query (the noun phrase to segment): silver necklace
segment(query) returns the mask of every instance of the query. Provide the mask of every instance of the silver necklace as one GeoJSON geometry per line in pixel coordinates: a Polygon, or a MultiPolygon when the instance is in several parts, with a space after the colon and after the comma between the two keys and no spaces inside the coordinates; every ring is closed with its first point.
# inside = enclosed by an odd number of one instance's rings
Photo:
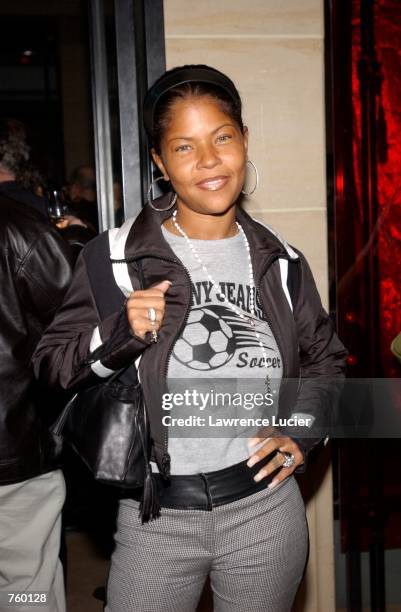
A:
{"type": "MultiPolygon", "coordinates": [[[[177,210],[174,210],[172,217],[173,223],[178,232],[183,236],[195,258],[201,266],[207,277],[218,295],[232,311],[236,313],[240,318],[248,321],[252,327],[259,344],[263,357],[264,366],[268,369],[267,356],[266,351],[259,333],[255,326],[256,313],[255,306],[255,287],[252,263],[251,258],[249,242],[242,227],[239,222],[235,221],[240,233],[242,235],[247,252],[250,293],[250,309],[253,317],[246,316],[236,305],[229,301],[212,277],[200,257],[188,236],[180,226],[176,220],[177,210]]],[[[266,386],[270,391],[270,380],[268,375],[266,375],[266,386]]]]}

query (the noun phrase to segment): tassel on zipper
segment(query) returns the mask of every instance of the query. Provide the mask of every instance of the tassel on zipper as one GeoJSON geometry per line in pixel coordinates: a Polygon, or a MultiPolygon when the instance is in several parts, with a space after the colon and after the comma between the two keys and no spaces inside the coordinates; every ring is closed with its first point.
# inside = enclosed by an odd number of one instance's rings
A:
{"type": "Polygon", "coordinates": [[[147,444],[148,437],[147,430],[147,414],[145,405],[143,400],[143,396],[141,396],[140,403],[144,412],[144,431],[139,421],[138,426],[138,431],[140,438],[143,454],[145,474],[142,496],[139,507],[139,514],[142,524],[158,518],[160,515],[160,502],[157,491],[156,482],[152,472],[152,468],[149,459],[149,454],[147,444]]]}
{"type": "Polygon", "coordinates": [[[160,511],[161,507],[156,485],[155,479],[152,473],[150,464],[145,478],[142,498],[139,507],[139,514],[142,524],[160,517],[160,511]]]}

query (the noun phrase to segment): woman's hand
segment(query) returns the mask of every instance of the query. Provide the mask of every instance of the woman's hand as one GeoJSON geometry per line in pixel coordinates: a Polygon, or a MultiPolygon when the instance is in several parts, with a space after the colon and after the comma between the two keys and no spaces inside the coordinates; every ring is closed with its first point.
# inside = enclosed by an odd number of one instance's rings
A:
{"type": "Polygon", "coordinates": [[[303,454],[299,448],[298,444],[291,438],[286,436],[274,436],[272,437],[263,438],[259,437],[255,437],[250,440],[249,446],[255,446],[265,441],[260,447],[249,459],[247,463],[248,467],[251,467],[264,458],[276,450],[280,451],[254,476],[255,481],[259,481],[278,469],[280,470],[268,486],[271,489],[293,473],[295,469],[304,462],[303,454]],[[295,461],[292,466],[287,468],[282,466],[285,460],[284,453],[288,453],[294,456],[295,461]]]}
{"type": "Polygon", "coordinates": [[[144,290],[137,290],[131,293],[127,301],[127,315],[130,326],[133,333],[143,339],[146,333],[154,330],[159,331],[164,317],[165,309],[165,294],[171,285],[171,281],[165,280],[144,290]],[[154,308],[156,315],[156,320],[152,322],[149,317],[149,309],[154,308]]]}

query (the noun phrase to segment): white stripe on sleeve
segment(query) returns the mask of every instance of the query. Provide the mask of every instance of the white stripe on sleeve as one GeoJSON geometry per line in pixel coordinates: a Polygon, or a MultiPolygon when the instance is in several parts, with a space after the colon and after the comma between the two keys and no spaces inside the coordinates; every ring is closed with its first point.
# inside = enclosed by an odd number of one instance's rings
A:
{"type": "Polygon", "coordinates": [[[280,268],[281,280],[283,289],[291,310],[293,310],[293,306],[289,292],[287,283],[288,275],[288,260],[280,258],[279,260],[280,268]]]}
{"type": "Polygon", "coordinates": [[[102,345],[102,341],[100,335],[99,327],[97,326],[94,330],[91,339],[89,348],[91,352],[95,351],[98,347],[102,345]]]}
{"type": "MultiPolygon", "coordinates": [[[[99,360],[91,364],[91,368],[94,373],[101,378],[105,378],[110,376],[114,371],[104,366],[103,365],[100,360],[99,360]]],[[[103,344],[100,335],[99,327],[98,326],[94,329],[90,343],[90,351],[91,353],[103,344]]]]}
{"type": "Polygon", "coordinates": [[[100,361],[98,361],[94,362],[91,366],[92,371],[98,376],[102,378],[106,378],[110,376],[115,373],[115,371],[105,367],[100,361]]]}
{"type": "MultiPolygon", "coordinates": [[[[135,219],[130,217],[117,231],[114,229],[109,231],[109,242],[111,258],[119,260],[125,258],[125,247],[128,235],[135,219]]],[[[126,298],[133,292],[133,288],[129,273],[128,266],[126,263],[114,263],[112,267],[115,280],[117,285],[123,293],[126,298]]]]}

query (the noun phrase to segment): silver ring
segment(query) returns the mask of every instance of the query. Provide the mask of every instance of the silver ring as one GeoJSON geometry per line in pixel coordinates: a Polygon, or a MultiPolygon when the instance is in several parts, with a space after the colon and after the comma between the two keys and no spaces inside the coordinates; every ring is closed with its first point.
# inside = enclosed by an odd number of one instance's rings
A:
{"type": "Polygon", "coordinates": [[[281,467],[290,468],[295,464],[295,457],[293,454],[286,452],[281,453],[284,455],[284,462],[281,467]]]}
{"type": "Polygon", "coordinates": [[[153,323],[155,322],[157,318],[156,311],[153,307],[150,307],[148,310],[148,319],[153,323]]]}

